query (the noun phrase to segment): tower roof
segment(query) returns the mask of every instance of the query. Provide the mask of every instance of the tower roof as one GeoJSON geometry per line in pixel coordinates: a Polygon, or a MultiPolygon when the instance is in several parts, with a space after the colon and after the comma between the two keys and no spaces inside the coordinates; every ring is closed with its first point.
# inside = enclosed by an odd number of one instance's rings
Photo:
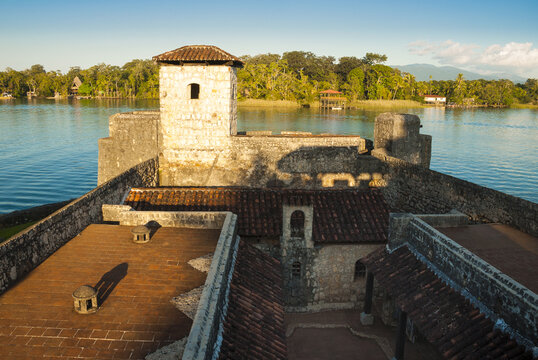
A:
{"type": "Polygon", "coordinates": [[[208,63],[214,65],[226,65],[230,62],[230,65],[239,67],[243,66],[243,61],[236,57],[213,45],[189,45],[154,56],[153,60],[159,63],[179,64],[188,63],[208,63]]]}

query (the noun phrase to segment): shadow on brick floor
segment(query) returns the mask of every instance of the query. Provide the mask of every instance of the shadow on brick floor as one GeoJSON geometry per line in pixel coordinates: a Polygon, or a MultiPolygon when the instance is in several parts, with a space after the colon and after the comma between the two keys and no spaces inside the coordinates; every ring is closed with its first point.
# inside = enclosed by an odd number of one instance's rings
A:
{"type": "Polygon", "coordinates": [[[99,306],[101,306],[119,283],[127,274],[128,268],[128,263],[124,262],[116,266],[112,269],[103,275],[94,287],[98,293],[97,297],[99,306]]]}

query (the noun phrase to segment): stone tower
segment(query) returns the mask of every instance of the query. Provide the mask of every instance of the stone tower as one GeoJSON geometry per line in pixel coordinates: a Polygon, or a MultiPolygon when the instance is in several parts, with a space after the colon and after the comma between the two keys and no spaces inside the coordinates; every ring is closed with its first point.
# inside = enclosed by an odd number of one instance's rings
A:
{"type": "Polygon", "coordinates": [[[420,134],[421,123],[418,116],[410,114],[386,113],[382,113],[375,119],[374,136],[374,148],[378,151],[387,151],[392,156],[414,164],[420,165],[429,168],[431,157],[431,147],[432,139],[430,135],[420,134]]]}
{"type": "Polygon", "coordinates": [[[215,46],[200,45],[182,47],[156,56],[152,59],[160,64],[160,104],[159,147],[160,179],[161,185],[167,185],[170,173],[174,173],[174,168],[181,167],[188,161],[190,167],[197,164],[201,170],[211,165],[215,159],[215,154],[228,147],[230,137],[237,134],[237,68],[244,64],[240,59],[215,46]]]}

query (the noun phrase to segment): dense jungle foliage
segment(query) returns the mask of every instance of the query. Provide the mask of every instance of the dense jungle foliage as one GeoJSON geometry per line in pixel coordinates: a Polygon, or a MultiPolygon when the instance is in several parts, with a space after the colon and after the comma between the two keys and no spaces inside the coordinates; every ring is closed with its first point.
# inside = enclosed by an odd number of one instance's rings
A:
{"type": "Polygon", "coordinates": [[[77,75],[83,83],[78,90],[78,94],[82,96],[158,98],[159,94],[158,87],[159,82],[158,71],[158,66],[150,60],[132,60],[121,67],[104,64],[99,64],[86,69],[78,67],[72,67],[65,75],[58,71],[46,71],[42,65],[33,65],[30,69],[19,71],[8,68],[4,72],[0,72],[0,92],[7,92],[16,97],[24,97],[28,91],[33,91],[37,96],[50,97],[58,93],[64,96],[68,95],[74,79],[77,75]]]}
{"type": "MultiPolygon", "coordinates": [[[[330,89],[342,91],[349,101],[360,100],[397,99],[422,101],[424,94],[433,94],[447,97],[447,102],[462,105],[505,106],[516,104],[538,104],[538,79],[529,79],[523,84],[515,84],[509,80],[465,80],[461,74],[455,80],[443,81],[416,81],[413,75],[385,65],[387,57],[381,54],[367,53],[363,58],[351,57],[343,57],[338,60],[330,56],[318,56],[310,52],[293,51],[282,54],[264,54],[253,56],[242,56],[245,66],[238,71],[238,99],[290,100],[302,103],[311,103],[317,99],[320,91],[330,89]]],[[[79,95],[98,97],[121,97],[158,98],[158,66],[150,60],[132,60],[121,67],[104,64],[95,65],[85,70],[74,66],[65,75],[58,71],[45,71],[42,65],[34,65],[29,69],[20,72],[9,68],[0,73],[0,92],[7,92],[16,97],[25,96],[28,91],[33,91],[38,96],[68,95],[74,78],[78,76],[83,82],[78,91],[79,95]]]]}

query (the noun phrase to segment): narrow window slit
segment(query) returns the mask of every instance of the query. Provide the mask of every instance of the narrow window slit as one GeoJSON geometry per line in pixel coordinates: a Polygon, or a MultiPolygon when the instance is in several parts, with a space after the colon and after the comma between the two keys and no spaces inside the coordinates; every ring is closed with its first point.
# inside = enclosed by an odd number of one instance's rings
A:
{"type": "Polygon", "coordinates": [[[188,85],[188,92],[190,96],[190,99],[199,99],[200,87],[200,85],[196,83],[192,83],[188,85]]]}

